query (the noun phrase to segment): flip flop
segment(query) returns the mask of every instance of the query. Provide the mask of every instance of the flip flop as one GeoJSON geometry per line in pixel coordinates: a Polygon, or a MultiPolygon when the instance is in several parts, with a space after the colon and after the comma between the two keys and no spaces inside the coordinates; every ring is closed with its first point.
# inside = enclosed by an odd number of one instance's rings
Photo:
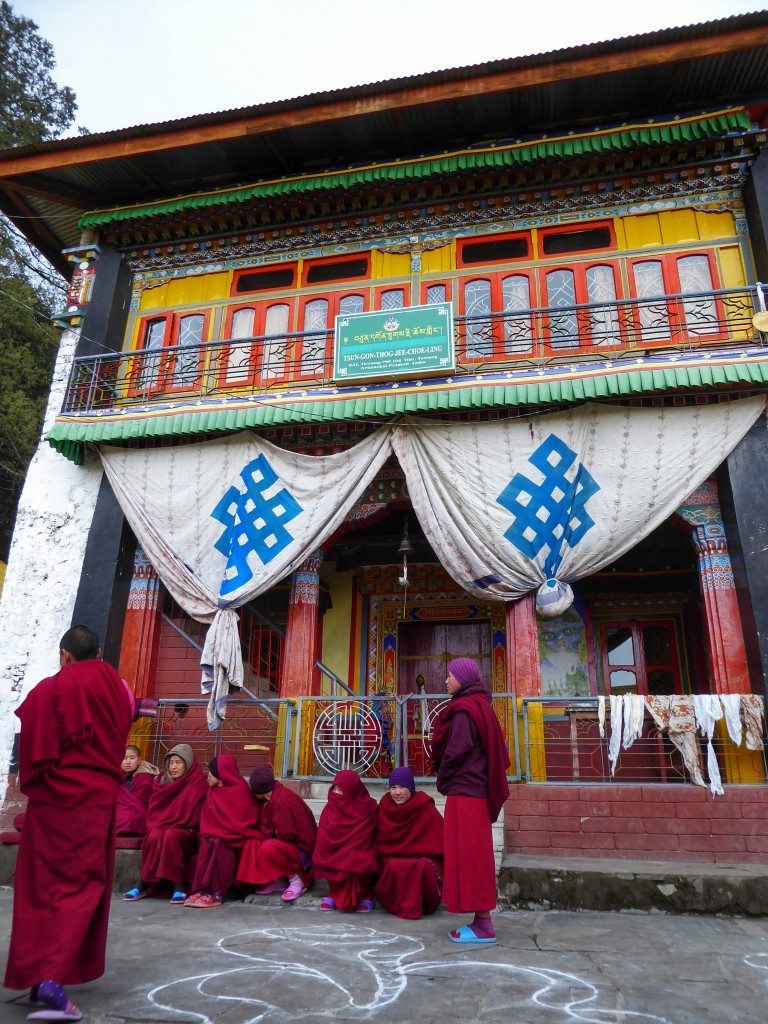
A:
{"type": "Polygon", "coordinates": [[[134,887],[123,894],[123,901],[131,902],[145,898],[149,895],[149,891],[146,889],[142,890],[137,887],[134,887]]]}
{"type": "Polygon", "coordinates": [[[181,891],[175,890],[172,895],[169,902],[173,905],[184,905],[187,899],[187,894],[181,891]]]}
{"type": "Polygon", "coordinates": [[[467,944],[495,944],[497,941],[497,937],[478,937],[472,930],[470,926],[465,925],[448,934],[451,942],[467,944]]]}
{"type": "Polygon", "coordinates": [[[70,1002],[65,1010],[57,1010],[49,1008],[44,1009],[28,1014],[26,1020],[47,1021],[80,1021],[83,1015],[79,1009],[74,1004],[70,1002]]]}

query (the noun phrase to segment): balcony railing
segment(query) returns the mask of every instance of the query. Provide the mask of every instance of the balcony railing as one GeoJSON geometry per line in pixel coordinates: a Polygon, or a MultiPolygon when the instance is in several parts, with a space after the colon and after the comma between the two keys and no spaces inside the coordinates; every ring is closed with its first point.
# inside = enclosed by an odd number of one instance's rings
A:
{"type": "MultiPolygon", "coordinates": [[[[596,358],[667,349],[691,351],[715,345],[760,343],[760,336],[752,324],[753,314],[763,308],[762,286],[533,309],[515,309],[456,317],[455,336],[457,375],[490,371],[535,363],[591,357],[596,358]]],[[[186,400],[235,393],[257,394],[333,384],[333,330],[218,340],[194,346],[172,346],[75,358],[62,410],[66,414],[177,399],[186,400]]]]}

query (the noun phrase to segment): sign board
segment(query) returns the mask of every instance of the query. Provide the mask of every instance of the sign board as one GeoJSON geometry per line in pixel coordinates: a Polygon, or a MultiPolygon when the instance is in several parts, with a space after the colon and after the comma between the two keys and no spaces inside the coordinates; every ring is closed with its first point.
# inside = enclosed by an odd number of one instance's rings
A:
{"type": "Polygon", "coordinates": [[[397,377],[417,378],[423,376],[449,374],[454,372],[453,316],[451,302],[390,310],[338,316],[335,323],[334,381],[380,380],[397,377]]]}

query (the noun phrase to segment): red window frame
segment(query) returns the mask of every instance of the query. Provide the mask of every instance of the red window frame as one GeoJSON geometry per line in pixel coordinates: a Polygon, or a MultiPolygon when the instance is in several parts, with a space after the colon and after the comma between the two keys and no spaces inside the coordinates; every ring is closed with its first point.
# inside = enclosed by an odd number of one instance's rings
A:
{"type": "Polygon", "coordinates": [[[381,311],[381,296],[385,293],[391,291],[403,291],[403,308],[410,306],[410,299],[411,289],[409,281],[401,283],[391,283],[384,285],[376,286],[373,290],[373,304],[372,308],[377,311],[381,311]]]}
{"type": "Polygon", "coordinates": [[[599,649],[602,667],[604,691],[606,695],[612,695],[611,673],[623,670],[633,672],[635,676],[636,686],[628,690],[623,687],[620,692],[630,692],[644,696],[648,695],[648,673],[656,670],[670,671],[673,678],[673,693],[682,694],[681,653],[678,632],[678,621],[673,618],[633,619],[625,620],[602,620],[598,625],[599,649]],[[667,631],[669,638],[670,661],[663,663],[647,663],[642,634],[644,630],[651,627],[661,628],[667,631]],[[631,634],[634,659],[632,663],[609,663],[609,655],[607,641],[607,631],[615,628],[628,630],[631,634]]]}
{"type": "MultiPolygon", "coordinates": [[[[309,303],[319,300],[324,300],[328,302],[323,365],[327,372],[322,376],[330,376],[333,364],[333,334],[335,319],[338,314],[340,304],[343,299],[352,296],[360,296],[363,300],[363,311],[369,310],[370,290],[367,286],[363,288],[352,288],[348,291],[328,292],[320,292],[301,296],[299,303],[297,321],[297,333],[304,333],[304,321],[306,308],[309,303]]],[[[293,379],[308,379],[316,377],[318,373],[302,372],[303,337],[296,337],[290,362],[294,370],[293,379]]]]}
{"type": "Polygon", "coordinates": [[[301,286],[316,288],[326,287],[327,288],[348,283],[361,282],[370,280],[371,270],[371,256],[369,252],[360,252],[353,254],[348,254],[326,257],[304,261],[301,276],[301,286]],[[319,266],[331,264],[357,263],[363,259],[366,263],[366,275],[356,275],[349,277],[335,278],[331,281],[323,282],[308,282],[307,278],[311,269],[319,266]]]}
{"type": "Polygon", "coordinates": [[[453,302],[453,288],[455,279],[448,279],[442,280],[438,279],[436,280],[422,280],[420,284],[420,304],[424,305],[428,304],[427,296],[428,290],[432,287],[443,286],[445,293],[445,298],[441,301],[449,302],[453,302]]]}
{"type": "MultiPolygon", "coordinates": [[[[721,287],[715,255],[712,251],[703,249],[661,253],[652,250],[627,260],[627,271],[630,297],[640,301],[635,280],[634,267],[639,263],[660,262],[665,295],[678,295],[682,293],[678,264],[679,259],[690,257],[706,257],[713,291],[721,287]]],[[[635,311],[634,328],[640,347],[664,347],[693,340],[700,343],[718,342],[728,338],[727,325],[712,333],[698,334],[689,332],[684,305],[685,299],[672,299],[667,302],[667,317],[670,327],[668,336],[646,341],[643,337],[643,332],[639,317],[639,310],[635,311]]],[[[713,296],[718,323],[725,326],[727,321],[722,300],[717,296],[713,296]]],[[[695,299],[696,293],[690,293],[690,298],[695,299]]]]}
{"type": "Polygon", "coordinates": [[[536,242],[536,253],[535,257],[537,261],[555,260],[559,262],[567,262],[568,259],[583,258],[591,259],[592,256],[603,253],[616,252],[618,248],[614,223],[609,220],[603,221],[575,223],[548,228],[539,229],[536,242]],[[611,241],[605,246],[580,250],[576,249],[571,252],[556,254],[544,254],[544,239],[557,235],[563,235],[607,228],[611,241]]]}
{"type": "Polygon", "coordinates": [[[279,292],[285,290],[295,290],[298,277],[298,261],[288,262],[241,269],[234,271],[231,288],[231,297],[236,298],[248,304],[252,303],[255,299],[248,299],[249,295],[262,295],[262,290],[258,289],[253,292],[237,292],[237,284],[242,277],[266,275],[277,271],[290,269],[293,275],[292,280],[289,284],[274,286],[263,289],[264,292],[268,291],[279,292]]]}
{"type": "Polygon", "coordinates": [[[182,393],[199,386],[203,363],[202,349],[198,351],[197,366],[194,381],[174,386],[173,380],[178,352],[168,350],[177,346],[181,323],[186,317],[199,316],[203,318],[200,342],[201,346],[206,342],[210,323],[210,310],[200,309],[147,315],[141,319],[138,335],[139,345],[135,352],[144,350],[151,324],[164,321],[163,344],[149,351],[156,353],[157,363],[150,371],[155,382],[148,384],[143,384],[141,379],[150,364],[151,356],[144,356],[136,361],[131,373],[129,392],[133,397],[173,393],[182,393]]]}
{"type": "MultiPolygon", "coordinates": [[[[288,306],[288,323],[286,334],[292,333],[294,328],[295,298],[291,297],[282,297],[276,296],[270,299],[241,303],[228,309],[225,325],[225,343],[222,347],[217,382],[219,387],[237,387],[253,385],[262,370],[263,358],[267,342],[263,342],[258,346],[251,343],[251,350],[248,355],[247,372],[243,380],[232,382],[227,379],[227,363],[231,347],[235,345],[243,344],[243,339],[232,339],[232,326],[237,313],[244,310],[251,310],[254,314],[253,332],[252,337],[263,337],[266,333],[266,323],[269,310],[276,306],[288,306]]],[[[280,383],[290,380],[290,370],[292,358],[292,346],[289,340],[286,344],[285,355],[280,373],[271,373],[269,379],[270,383],[280,383]]]]}
{"type": "MultiPolygon", "coordinates": [[[[594,339],[600,335],[594,330],[593,313],[590,309],[576,309],[572,314],[576,319],[577,344],[573,346],[558,345],[554,339],[551,324],[557,313],[550,313],[542,318],[542,326],[545,351],[550,355],[577,354],[587,352],[605,352],[625,349],[627,345],[626,317],[622,317],[621,307],[617,305],[618,328],[615,343],[601,343],[594,339]]],[[[573,273],[574,283],[575,305],[580,306],[590,304],[587,282],[587,272],[592,268],[607,267],[612,271],[614,283],[615,301],[619,302],[624,296],[621,269],[618,259],[598,259],[570,262],[560,261],[537,268],[542,308],[550,308],[548,275],[559,270],[573,273]]]]}
{"type": "Polygon", "coordinates": [[[487,281],[490,285],[490,306],[489,319],[500,316],[503,312],[503,282],[509,277],[524,277],[528,279],[531,308],[531,349],[526,352],[508,352],[506,347],[507,341],[503,319],[491,323],[492,345],[490,352],[477,356],[467,355],[466,339],[456,357],[463,363],[478,363],[517,356],[523,357],[532,353],[536,346],[537,327],[533,316],[536,294],[536,283],[534,269],[505,265],[505,270],[488,273],[467,274],[458,278],[458,308],[460,316],[466,316],[466,285],[475,281],[487,281]]]}
{"type": "MultiPolygon", "coordinates": [[[[457,248],[457,267],[471,272],[483,267],[488,267],[500,264],[513,265],[518,261],[532,261],[534,257],[534,247],[531,231],[519,231],[500,234],[495,234],[463,238],[458,241],[457,248]],[[481,261],[464,262],[464,249],[468,247],[482,244],[517,240],[522,238],[526,243],[526,254],[518,257],[502,256],[481,261]]],[[[484,274],[478,273],[478,277],[484,277],[484,274]]]]}

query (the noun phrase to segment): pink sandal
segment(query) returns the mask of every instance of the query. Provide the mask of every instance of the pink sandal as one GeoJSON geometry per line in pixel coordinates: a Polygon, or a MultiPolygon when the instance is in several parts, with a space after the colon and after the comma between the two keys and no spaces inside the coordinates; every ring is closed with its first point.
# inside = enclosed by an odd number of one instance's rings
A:
{"type": "Polygon", "coordinates": [[[298,899],[309,890],[303,883],[300,876],[296,875],[290,879],[288,888],[283,892],[282,897],[283,901],[288,902],[292,902],[298,899]]]}

